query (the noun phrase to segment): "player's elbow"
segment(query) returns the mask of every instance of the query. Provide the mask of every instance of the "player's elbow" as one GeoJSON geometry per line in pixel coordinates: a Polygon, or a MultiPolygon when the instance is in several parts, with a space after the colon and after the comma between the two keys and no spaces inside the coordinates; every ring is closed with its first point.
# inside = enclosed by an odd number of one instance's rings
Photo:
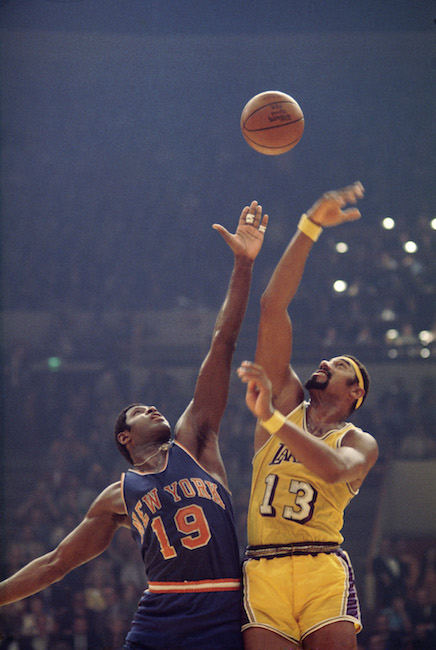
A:
{"type": "Polygon", "coordinates": [[[344,459],[340,457],[335,457],[323,465],[323,475],[322,477],[326,483],[333,484],[346,482],[355,478],[355,474],[360,472],[356,466],[351,467],[349,463],[344,459]]]}
{"type": "Polygon", "coordinates": [[[211,348],[220,358],[231,358],[235,351],[238,331],[233,328],[232,329],[218,328],[214,333],[211,348]]]}
{"type": "Polygon", "coordinates": [[[333,484],[337,483],[342,482],[343,473],[339,467],[335,465],[330,466],[325,466],[323,469],[321,478],[328,484],[333,484]]]}
{"type": "Polygon", "coordinates": [[[358,479],[365,475],[365,462],[349,462],[345,459],[339,458],[341,459],[336,459],[336,461],[327,472],[328,476],[325,480],[329,484],[350,482],[358,479]]]}
{"type": "Polygon", "coordinates": [[[266,289],[261,296],[260,302],[261,314],[266,315],[270,312],[277,309],[277,301],[276,297],[273,292],[266,289]]]}
{"type": "Polygon", "coordinates": [[[46,566],[46,575],[47,579],[50,584],[60,581],[66,576],[70,569],[66,560],[65,554],[61,544],[58,547],[48,554],[46,566]]]}

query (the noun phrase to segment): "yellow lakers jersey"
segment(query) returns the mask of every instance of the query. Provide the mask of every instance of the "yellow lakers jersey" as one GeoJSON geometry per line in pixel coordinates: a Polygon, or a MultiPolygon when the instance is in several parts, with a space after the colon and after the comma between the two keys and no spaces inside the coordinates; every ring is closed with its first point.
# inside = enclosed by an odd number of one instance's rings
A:
{"type": "MultiPolygon", "coordinates": [[[[252,483],[248,517],[248,546],[272,544],[276,545],[303,542],[335,542],[339,544],[344,540],[341,534],[344,509],[356,493],[348,483],[329,484],[308,469],[293,456],[291,452],[275,434],[256,452],[253,461],[252,483]]],[[[332,447],[339,448],[344,435],[355,426],[347,422],[342,429],[329,432],[317,439],[332,447]]],[[[309,403],[303,402],[286,417],[300,427],[306,430],[306,410],[309,403]]]]}

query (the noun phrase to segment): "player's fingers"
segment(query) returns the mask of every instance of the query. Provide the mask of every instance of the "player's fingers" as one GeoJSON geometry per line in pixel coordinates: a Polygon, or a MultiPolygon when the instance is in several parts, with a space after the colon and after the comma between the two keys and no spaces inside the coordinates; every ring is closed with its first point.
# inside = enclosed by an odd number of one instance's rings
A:
{"type": "Polygon", "coordinates": [[[262,206],[258,204],[256,207],[255,212],[255,217],[254,224],[257,228],[260,223],[262,216],[262,206]]]}
{"type": "Polygon", "coordinates": [[[245,361],[242,361],[240,367],[245,370],[258,368],[259,370],[260,366],[259,365],[247,360],[243,360],[245,361]]]}
{"type": "Polygon", "coordinates": [[[248,212],[249,212],[250,206],[245,206],[241,212],[241,214],[239,220],[241,222],[245,223],[245,219],[248,212]]]}
{"type": "Polygon", "coordinates": [[[245,207],[241,213],[240,222],[243,225],[248,224],[252,224],[255,222],[257,211],[258,205],[258,201],[252,201],[250,205],[245,207]]]}
{"type": "Polygon", "coordinates": [[[347,209],[342,211],[342,213],[347,221],[351,221],[358,220],[361,216],[361,214],[359,210],[355,208],[349,208],[347,209]]]}
{"type": "MultiPolygon", "coordinates": [[[[269,221],[269,216],[268,214],[264,214],[260,225],[265,229],[266,229],[267,226],[269,221]]],[[[264,233],[266,231],[264,230],[263,230],[264,233]]]]}
{"type": "Polygon", "coordinates": [[[358,181],[353,184],[343,189],[342,193],[345,198],[347,202],[354,203],[359,199],[364,196],[364,189],[362,184],[358,181]]]}
{"type": "Polygon", "coordinates": [[[252,362],[247,361],[243,361],[239,369],[238,368],[238,373],[241,377],[244,376],[250,378],[258,378],[262,376],[264,372],[262,367],[252,362]]]}

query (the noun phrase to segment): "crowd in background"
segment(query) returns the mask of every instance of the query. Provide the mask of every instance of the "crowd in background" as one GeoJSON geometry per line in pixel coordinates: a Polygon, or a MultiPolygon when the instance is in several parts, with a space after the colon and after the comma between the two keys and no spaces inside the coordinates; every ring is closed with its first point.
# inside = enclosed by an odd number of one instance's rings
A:
{"type": "MultiPolygon", "coordinates": [[[[435,118],[429,101],[433,69],[409,32],[380,34],[387,50],[367,32],[361,41],[342,41],[333,17],[334,31],[314,48],[310,37],[293,44],[279,8],[278,17],[286,32],[278,46],[272,37],[259,48],[257,35],[242,42],[244,57],[239,50],[240,38],[194,39],[170,33],[147,42],[118,33],[108,50],[108,33],[70,34],[70,13],[59,33],[35,30],[6,34],[2,132],[2,278],[4,431],[1,453],[4,492],[0,578],[8,576],[36,556],[50,550],[80,522],[93,498],[127,468],[113,442],[113,426],[118,410],[137,399],[157,406],[174,425],[191,396],[198,365],[190,366],[198,340],[174,350],[174,337],[163,336],[168,351],[162,364],[147,321],[135,321],[137,313],[164,309],[184,313],[217,309],[225,291],[232,256],[211,226],[216,220],[231,230],[239,213],[241,188],[256,188],[244,201],[259,200],[270,215],[267,237],[254,272],[251,302],[238,348],[254,354],[259,297],[308,202],[309,185],[323,190],[360,179],[367,189],[360,223],[325,230],[310,255],[311,273],[306,274],[291,307],[295,334],[294,358],[302,364],[348,351],[369,365],[382,362],[411,364],[393,380],[388,380],[353,420],[379,440],[381,458],[366,480],[381,484],[390,458],[423,460],[436,457],[436,308],[436,269],[434,216],[434,142],[430,136],[435,118]],[[266,158],[248,149],[239,131],[239,111],[258,85],[273,78],[300,101],[308,123],[301,143],[290,155],[266,158]],[[382,229],[381,220],[388,215],[397,221],[394,230],[382,229]],[[337,279],[347,283],[339,293],[332,286],[337,279]],[[269,46],[277,47],[280,66],[269,52],[269,46]]],[[[106,553],[42,593],[0,610],[0,650],[112,650],[121,646],[147,577],[128,530],[120,530],[106,553]]],[[[359,637],[360,650],[425,650],[436,647],[435,539],[424,546],[381,543],[372,571],[387,581],[376,584],[376,602],[369,606],[363,597],[365,630],[359,637]]],[[[243,388],[234,383],[222,428],[221,446],[229,476],[242,554],[251,474],[253,419],[244,405],[243,388]]],[[[160,16],[155,10],[140,25],[141,32],[160,16]]],[[[17,3],[1,3],[15,13],[17,3]]],[[[173,14],[177,23],[184,11],[173,14]]]]}
{"type": "MultiPolygon", "coordinates": [[[[183,376],[169,366],[155,366],[141,384],[140,395],[129,396],[129,380],[127,372],[108,369],[77,373],[58,370],[27,370],[10,356],[8,360],[6,427],[9,441],[6,447],[7,490],[4,559],[1,576],[6,577],[35,557],[50,550],[80,522],[93,499],[106,485],[119,479],[126,467],[113,442],[113,426],[117,413],[123,406],[140,397],[163,411],[173,426],[190,398],[197,368],[189,368],[183,376]]],[[[85,566],[76,570],[59,583],[39,594],[0,610],[0,648],[11,650],[108,650],[120,647],[146,580],[140,557],[128,530],[121,530],[106,553],[85,566]]],[[[396,577],[395,588],[377,585],[377,607],[372,611],[364,611],[365,630],[360,637],[362,650],[375,650],[391,648],[424,649],[433,647],[436,631],[436,545],[435,541],[406,562],[402,557],[399,570],[392,558],[385,563],[396,577]]],[[[425,459],[436,455],[435,384],[429,372],[412,397],[404,379],[399,378],[373,399],[354,419],[358,425],[374,434],[379,441],[381,453],[379,462],[373,470],[374,480],[381,484],[386,463],[392,456],[425,459]]],[[[233,496],[241,553],[245,545],[245,526],[251,474],[252,444],[254,422],[245,405],[242,385],[236,380],[231,389],[229,403],[222,426],[221,443],[233,496]]],[[[381,573],[375,564],[375,576],[380,579],[381,573]]],[[[399,554],[399,547],[387,549],[399,554]]]]}
{"type": "MultiPolygon", "coordinates": [[[[224,244],[210,227],[211,219],[205,220],[195,237],[187,236],[192,223],[190,212],[198,219],[195,210],[201,208],[191,204],[187,196],[188,207],[177,210],[178,217],[169,240],[162,246],[153,245],[159,238],[160,216],[156,215],[144,226],[142,213],[132,214],[129,228],[121,233],[116,225],[101,231],[95,241],[95,224],[80,223],[80,237],[74,240],[72,229],[78,228],[67,219],[51,232],[49,219],[43,241],[33,243],[31,228],[14,234],[23,244],[8,253],[8,271],[15,282],[5,285],[3,304],[9,311],[35,310],[53,313],[54,329],[63,330],[66,336],[74,336],[71,323],[62,323],[69,314],[78,310],[101,316],[106,312],[117,311],[124,314],[142,310],[219,308],[231,262],[224,244]],[[94,248],[90,261],[88,248],[91,244],[94,248]]],[[[416,358],[436,355],[436,258],[434,254],[436,230],[431,227],[431,214],[421,214],[412,225],[399,218],[393,231],[382,229],[381,220],[369,220],[360,224],[327,230],[312,251],[310,265],[319,271],[306,275],[293,304],[293,321],[306,335],[296,343],[304,347],[308,339],[313,346],[345,344],[363,352],[366,358],[416,358]],[[418,246],[415,252],[407,252],[403,245],[412,240],[418,246]],[[345,281],[344,290],[339,292],[333,289],[336,280],[345,281]]],[[[283,249],[283,244],[293,233],[297,216],[289,215],[284,207],[282,212],[272,216],[265,248],[257,263],[252,292],[257,301],[283,249]]],[[[75,346],[83,347],[89,337],[89,331],[75,346]]]]}
{"type": "MultiPolygon", "coordinates": [[[[94,497],[108,484],[119,479],[125,465],[112,442],[113,423],[119,410],[136,399],[158,406],[173,426],[190,399],[199,362],[197,349],[195,368],[185,351],[204,346],[204,340],[183,344],[162,332],[162,343],[172,345],[164,363],[157,363],[153,328],[146,316],[157,310],[169,310],[173,317],[217,310],[223,295],[231,259],[210,224],[218,219],[230,228],[227,214],[204,218],[205,209],[196,197],[195,178],[187,191],[181,177],[172,178],[172,192],[161,205],[158,199],[164,188],[155,186],[153,219],[146,219],[143,206],[128,205],[129,227],[125,227],[125,213],[97,232],[94,220],[78,214],[79,221],[55,218],[55,205],[47,210],[43,230],[35,231],[24,218],[14,225],[7,250],[7,271],[14,282],[4,284],[4,308],[11,318],[6,329],[5,372],[5,516],[2,576],[10,575],[34,557],[53,548],[81,520],[94,497]],[[171,236],[162,240],[162,227],[171,216],[171,236]],[[23,313],[30,325],[27,339],[22,332],[23,313]]],[[[436,430],[434,357],[436,353],[436,259],[433,253],[436,232],[431,225],[431,214],[423,207],[412,223],[398,216],[394,230],[384,230],[373,214],[359,225],[326,230],[311,253],[310,263],[316,272],[306,274],[291,307],[295,335],[294,358],[303,363],[347,351],[368,364],[407,362],[409,370],[388,381],[354,418],[355,423],[376,436],[380,446],[380,460],[371,474],[381,485],[385,466],[391,457],[420,460],[436,457],[436,430]],[[336,293],[332,285],[337,279],[348,283],[344,291],[336,293]],[[416,242],[416,252],[403,247],[410,240],[416,242]],[[419,379],[414,374],[415,363],[420,365],[419,379]]],[[[0,650],[100,650],[120,647],[147,578],[128,531],[122,530],[106,553],[44,592],[0,611],[0,650]]],[[[436,594],[432,582],[435,572],[434,553],[416,552],[414,581],[401,582],[393,602],[378,601],[375,609],[364,610],[365,630],[359,638],[363,650],[434,648],[436,594]]],[[[251,470],[253,421],[245,406],[242,386],[235,381],[222,427],[221,444],[232,490],[242,555],[245,544],[245,529],[251,470]]],[[[259,297],[282,251],[294,231],[297,218],[284,203],[274,206],[265,247],[256,265],[249,308],[240,343],[250,356],[254,353],[259,297]]],[[[215,176],[230,163],[217,144],[215,176]]],[[[284,162],[283,179],[290,173],[284,162]]]]}
{"type": "MultiPolygon", "coordinates": [[[[42,329],[28,338],[7,331],[9,344],[5,352],[5,478],[6,492],[2,576],[8,576],[36,556],[50,550],[80,522],[94,497],[109,483],[118,480],[125,467],[112,442],[113,423],[119,410],[136,399],[157,405],[173,425],[191,398],[197,367],[186,361],[185,348],[196,349],[197,339],[187,346],[172,341],[174,357],[159,365],[145,318],[135,321],[135,315],[148,310],[171,309],[183,314],[216,308],[230,261],[223,256],[202,270],[194,264],[184,265],[181,256],[189,254],[189,248],[153,251],[152,244],[147,251],[150,272],[140,273],[145,258],[136,253],[133,233],[128,280],[121,273],[122,262],[117,261],[117,232],[103,231],[97,258],[107,262],[105,281],[90,277],[78,262],[80,251],[68,274],[57,272],[57,253],[49,251],[54,273],[38,285],[37,261],[24,245],[15,261],[18,278],[26,274],[6,300],[10,313],[25,311],[32,322],[32,305],[39,314],[42,308],[49,314],[42,329]],[[169,262],[185,274],[178,283],[169,282],[162,270],[169,262]],[[180,290],[185,286],[196,287],[191,293],[180,290]]],[[[381,484],[386,463],[392,458],[421,460],[436,457],[436,380],[434,371],[435,337],[436,260],[431,251],[436,233],[423,215],[412,233],[401,222],[394,231],[384,231],[379,224],[365,225],[374,245],[370,249],[360,241],[358,230],[326,231],[312,253],[311,264],[323,271],[307,275],[292,305],[296,360],[306,361],[310,342],[311,356],[326,358],[342,350],[351,351],[368,363],[405,361],[409,370],[384,383],[381,390],[355,415],[354,422],[377,437],[381,457],[372,474],[381,484]],[[335,295],[332,286],[335,279],[346,279],[349,288],[335,295]],[[407,253],[402,245],[412,237],[418,245],[417,253],[407,253]],[[346,254],[336,250],[340,240],[349,245],[346,254]],[[421,368],[418,376],[413,375],[416,363],[421,368]],[[396,330],[397,336],[387,336],[388,330],[396,330]],[[427,330],[425,341],[418,334],[427,330]]],[[[122,530],[106,553],[44,592],[0,611],[0,650],[107,650],[120,647],[147,579],[128,531],[122,530]]],[[[364,607],[364,632],[359,636],[360,650],[425,650],[436,646],[435,542],[427,549],[417,551],[386,601],[378,588],[376,608],[364,607]]],[[[221,445],[232,489],[239,538],[243,552],[251,470],[253,421],[245,406],[242,386],[235,380],[222,428],[221,445]]],[[[257,269],[252,292],[259,296],[289,233],[289,224],[284,217],[270,227],[270,240],[277,257],[257,269]]],[[[256,333],[257,301],[251,302],[245,323],[249,333],[239,342],[252,355],[256,333]]],[[[72,226],[65,222],[65,242],[72,226]]]]}
{"type": "MultiPolygon", "coordinates": [[[[5,578],[34,557],[52,549],[81,520],[94,497],[109,483],[118,480],[125,467],[112,442],[113,423],[119,410],[136,398],[157,405],[173,425],[191,398],[197,367],[186,361],[182,346],[172,341],[175,356],[161,364],[148,358],[153,349],[146,319],[135,323],[134,315],[149,309],[176,309],[180,314],[216,308],[230,261],[223,256],[204,268],[183,264],[182,255],[189,255],[189,246],[154,251],[151,242],[145,256],[136,251],[133,227],[128,276],[121,272],[122,265],[117,256],[117,232],[103,231],[96,258],[107,265],[104,280],[89,276],[79,263],[80,249],[68,273],[61,273],[56,251],[48,251],[54,272],[41,283],[31,248],[17,247],[16,269],[19,288],[5,297],[10,312],[25,310],[32,321],[31,308],[49,313],[43,330],[27,339],[7,332],[10,344],[5,352],[6,431],[5,454],[6,495],[2,574],[5,578]],[[162,269],[170,263],[185,273],[178,283],[170,282],[162,269]],[[146,373],[132,375],[131,363],[146,373]],[[144,258],[151,272],[140,273],[144,258]],[[46,364],[51,355],[60,366],[46,364]],[[182,291],[185,286],[196,288],[191,292],[182,291]]],[[[296,360],[306,361],[309,340],[312,353],[327,358],[339,350],[351,351],[367,362],[409,363],[409,371],[386,383],[354,418],[355,423],[376,436],[380,446],[380,459],[372,473],[381,484],[386,464],[392,457],[417,460],[436,457],[436,380],[434,371],[435,337],[436,261],[431,251],[436,233],[423,215],[412,233],[403,222],[392,231],[384,231],[379,224],[366,225],[365,243],[372,238],[372,248],[361,242],[358,230],[327,231],[313,250],[311,264],[323,272],[307,274],[292,306],[296,360]],[[346,279],[349,288],[341,294],[331,288],[336,279],[346,279]],[[416,253],[407,253],[402,245],[412,237],[419,247],[416,253]],[[339,241],[347,242],[348,251],[342,254],[336,249],[339,241]],[[420,364],[419,378],[414,376],[414,364],[420,364]],[[397,336],[387,336],[388,330],[396,330],[397,336]],[[425,341],[418,334],[427,330],[425,341]]],[[[44,592],[0,611],[0,650],[107,650],[120,647],[147,579],[128,531],[122,530],[106,553],[44,592]]],[[[422,649],[435,647],[436,614],[434,544],[424,551],[417,551],[395,588],[385,601],[378,586],[376,608],[363,608],[365,628],[359,639],[361,650],[422,649]]],[[[251,470],[253,421],[244,404],[242,385],[234,382],[222,428],[221,445],[231,485],[242,555],[245,542],[245,529],[251,470]]],[[[285,216],[270,225],[271,248],[277,253],[257,269],[252,292],[259,296],[290,232],[285,216]]],[[[248,337],[239,341],[252,354],[256,334],[257,306],[252,301],[247,317],[248,337]]],[[[65,221],[65,243],[72,225],[65,221]]],[[[147,227],[153,241],[153,223],[147,227]]]]}

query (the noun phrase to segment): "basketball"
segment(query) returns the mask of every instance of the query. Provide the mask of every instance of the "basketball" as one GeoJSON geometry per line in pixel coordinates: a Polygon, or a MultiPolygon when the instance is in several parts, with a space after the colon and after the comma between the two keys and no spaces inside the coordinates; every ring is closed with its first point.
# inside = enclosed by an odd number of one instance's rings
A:
{"type": "Polygon", "coordinates": [[[298,103],[288,94],[278,91],[266,91],[256,95],[249,100],[242,111],[240,123],[242,133],[245,139],[252,148],[261,153],[268,155],[280,155],[295,147],[302,137],[304,129],[304,115],[298,103]]]}

